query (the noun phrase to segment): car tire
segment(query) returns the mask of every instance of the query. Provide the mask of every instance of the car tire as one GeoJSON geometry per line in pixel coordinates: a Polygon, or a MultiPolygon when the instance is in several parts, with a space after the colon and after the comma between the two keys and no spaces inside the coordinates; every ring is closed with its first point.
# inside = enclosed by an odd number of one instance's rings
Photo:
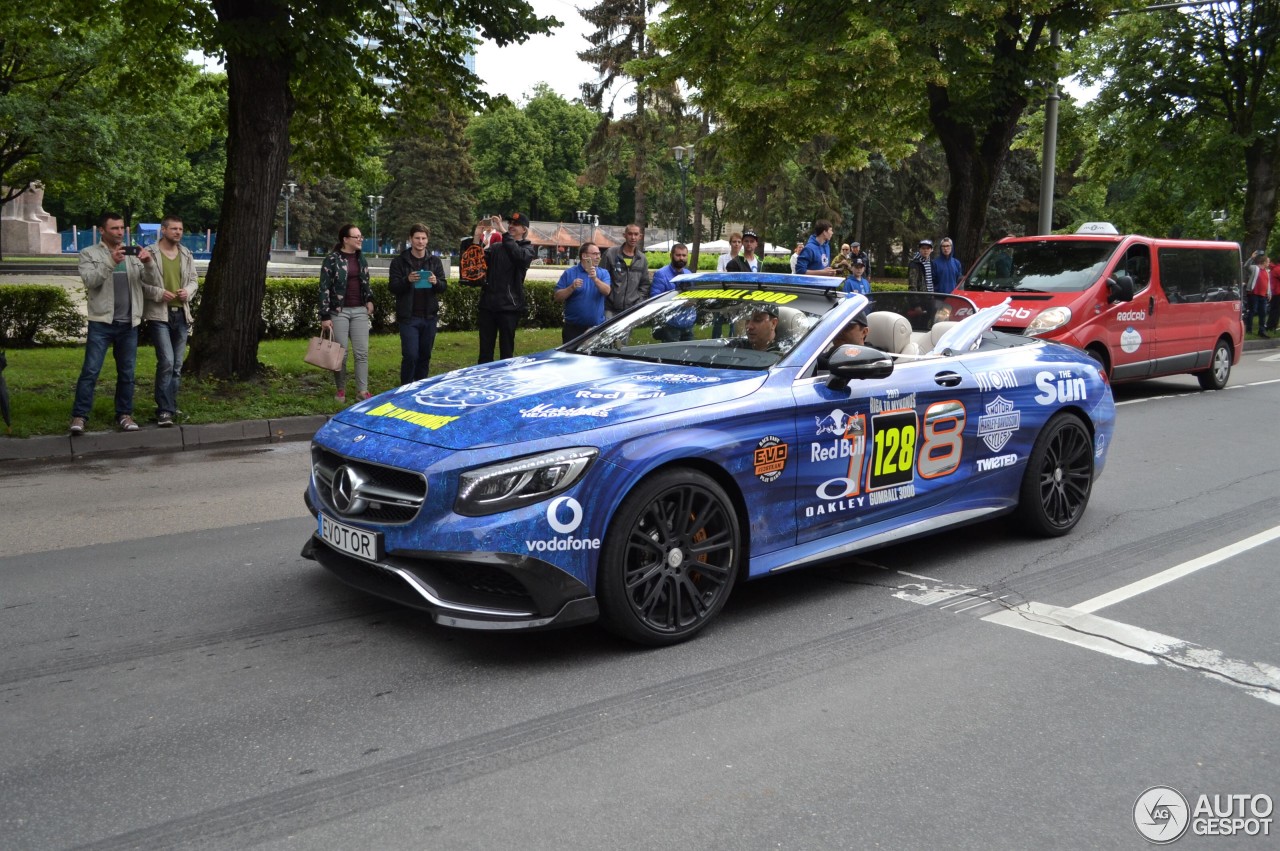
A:
{"type": "Polygon", "coordinates": [[[1196,376],[1202,389],[1209,390],[1222,390],[1227,384],[1230,376],[1232,361],[1232,352],[1229,342],[1220,339],[1215,346],[1212,356],[1210,369],[1197,373],[1196,376]]]}
{"type": "Polygon", "coordinates": [[[1064,535],[1071,531],[1083,515],[1090,495],[1094,469],[1093,443],[1089,430],[1078,416],[1070,413],[1060,413],[1049,421],[1039,434],[1029,457],[1020,490],[1018,514],[1023,526],[1039,536],[1052,537],[1064,535]]]}
{"type": "Polygon", "coordinates": [[[619,636],[645,645],[664,646],[687,640],[706,626],[724,605],[733,588],[743,556],[738,516],[725,490],[709,476],[693,470],[675,469],[659,473],[643,481],[624,499],[607,531],[597,574],[597,593],[603,626],[619,636]]]}

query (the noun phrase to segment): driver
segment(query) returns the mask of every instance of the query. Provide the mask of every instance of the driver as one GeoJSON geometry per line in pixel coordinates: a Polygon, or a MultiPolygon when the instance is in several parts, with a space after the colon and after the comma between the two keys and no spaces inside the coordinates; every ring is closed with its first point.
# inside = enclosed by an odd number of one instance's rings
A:
{"type": "MultiPolygon", "coordinates": [[[[780,347],[776,339],[776,330],[778,323],[778,306],[771,304],[761,304],[754,307],[745,327],[745,345],[757,351],[764,351],[781,352],[780,347]]],[[[738,345],[743,345],[743,341],[736,341],[738,345]]]]}

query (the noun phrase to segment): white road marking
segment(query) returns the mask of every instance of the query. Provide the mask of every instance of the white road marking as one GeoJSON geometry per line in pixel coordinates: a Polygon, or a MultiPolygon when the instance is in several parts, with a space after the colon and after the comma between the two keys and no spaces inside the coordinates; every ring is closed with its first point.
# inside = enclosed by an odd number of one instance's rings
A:
{"type": "Polygon", "coordinates": [[[984,617],[984,621],[1011,627],[1137,663],[1151,665],[1161,663],[1177,668],[1197,671],[1208,678],[1240,688],[1250,695],[1280,707],[1280,668],[1263,663],[1250,663],[1226,658],[1220,652],[1134,626],[1114,621],[1072,608],[1064,608],[1031,602],[984,617]]]}
{"type": "Polygon", "coordinates": [[[1143,579],[1072,606],[1076,611],[1093,612],[1153,589],[1244,552],[1280,538],[1280,524],[1270,529],[1143,579]]]}
{"type": "MultiPolygon", "coordinates": [[[[1169,399],[1199,396],[1207,392],[1216,392],[1214,391],[1193,390],[1185,392],[1164,394],[1160,395],[1114,402],[1116,407],[1169,399]]],[[[1224,390],[1228,391],[1279,383],[1280,379],[1270,379],[1242,384],[1235,384],[1227,386],[1224,390]]],[[[1278,354],[1275,358],[1280,359],[1278,354]]]]}
{"type": "Polygon", "coordinates": [[[1259,362],[1280,362],[1280,354],[1275,354],[1258,358],[1259,362]]]}
{"type": "Polygon", "coordinates": [[[1211,679],[1239,688],[1248,694],[1280,707],[1280,667],[1231,659],[1210,648],[1095,615],[1098,610],[1136,596],[1280,538],[1280,525],[1071,607],[1062,607],[1033,602],[1015,604],[1006,601],[1007,594],[996,598],[973,587],[955,585],[899,571],[900,575],[917,580],[899,585],[893,596],[899,599],[958,613],[993,604],[1003,605],[1005,609],[979,618],[985,622],[1007,626],[1140,664],[1161,664],[1198,672],[1211,679]]]}

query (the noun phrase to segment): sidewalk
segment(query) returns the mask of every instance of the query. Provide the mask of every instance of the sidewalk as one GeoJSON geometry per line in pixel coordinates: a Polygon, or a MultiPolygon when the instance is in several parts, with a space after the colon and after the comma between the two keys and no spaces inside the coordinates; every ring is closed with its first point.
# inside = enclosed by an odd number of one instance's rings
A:
{"type": "Polygon", "coordinates": [[[75,437],[67,435],[38,436],[24,439],[0,436],[0,465],[9,466],[24,462],[39,463],[58,462],[90,457],[139,455],[241,445],[270,444],[292,441],[307,440],[327,421],[328,417],[317,415],[264,420],[177,426],[162,429],[155,426],[144,426],[136,432],[94,431],[75,437]]]}

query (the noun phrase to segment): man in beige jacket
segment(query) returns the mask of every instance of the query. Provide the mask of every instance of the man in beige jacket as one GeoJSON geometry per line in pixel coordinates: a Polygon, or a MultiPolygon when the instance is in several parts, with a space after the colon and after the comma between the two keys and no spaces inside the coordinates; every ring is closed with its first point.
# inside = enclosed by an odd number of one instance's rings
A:
{"type": "Polygon", "coordinates": [[[112,351],[116,366],[115,423],[121,431],[135,431],[139,428],[132,415],[138,327],[141,322],[145,299],[161,302],[164,291],[156,263],[146,249],[123,245],[125,230],[123,218],[116,213],[105,213],[100,220],[101,241],[79,253],[78,271],[86,289],[88,326],[84,363],[77,383],[69,431],[73,435],[83,434],[92,409],[94,390],[109,347],[112,351]]]}

